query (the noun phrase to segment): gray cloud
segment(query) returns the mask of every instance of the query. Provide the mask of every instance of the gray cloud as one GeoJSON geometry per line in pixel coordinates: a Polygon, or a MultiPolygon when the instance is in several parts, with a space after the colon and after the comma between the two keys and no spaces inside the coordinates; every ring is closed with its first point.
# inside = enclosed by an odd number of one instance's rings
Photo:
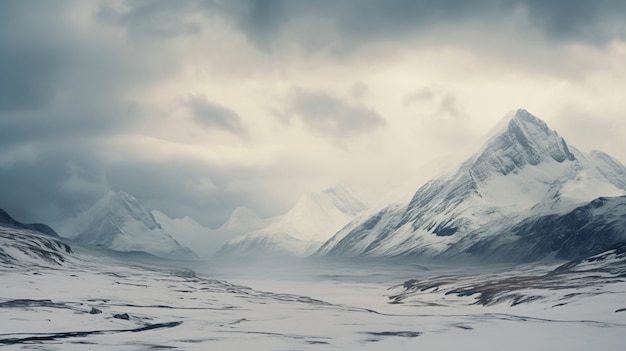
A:
{"type": "Polygon", "coordinates": [[[573,0],[568,2],[535,0],[490,0],[468,1],[444,0],[439,1],[415,0],[382,1],[378,0],[318,1],[292,1],[276,0],[254,1],[239,1],[239,7],[230,7],[226,14],[233,17],[241,31],[245,33],[252,42],[263,48],[271,47],[274,41],[282,38],[281,34],[291,37],[302,45],[314,50],[333,45],[346,49],[381,40],[399,40],[412,36],[419,36],[446,25],[455,26],[471,23],[500,25],[522,10],[527,14],[528,24],[516,29],[520,36],[531,30],[539,30],[548,40],[581,42],[603,44],[615,39],[623,40],[626,36],[626,3],[620,0],[603,0],[597,1],[573,0]],[[324,35],[325,30],[332,30],[334,40],[319,41],[319,37],[324,35]],[[303,26],[297,19],[308,19],[309,26],[303,26]],[[323,27],[315,28],[315,23],[324,23],[323,27]]]}
{"type": "Polygon", "coordinates": [[[423,88],[408,94],[404,97],[402,102],[404,106],[408,106],[414,103],[424,101],[429,101],[435,98],[436,92],[431,88],[423,88]]]}
{"type": "Polygon", "coordinates": [[[591,43],[602,44],[615,39],[622,40],[626,39],[626,2],[619,0],[605,0],[593,1],[577,0],[564,2],[558,1],[526,0],[528,1],[520,1],[517,5],[526,9],[531,22],[543,29],[547,36],[554,40],[581,41],[591,43]]]}
{"type": "Polygon", "coordinates": [[[189,107],[195,120],[204,127],[220,129],[243,137],[247,137],[247,131],[243,124],[240,116],[233,110],[210,101],[203,95],[191,95],[181,103],[189,107]]]}
{"type": "Polygon", "coordinates": [[[157,0],[153,1],[140,1],[125,2],[121,5],[108,2],[102,2],[100,7],[96,13],[96,18],[104,23],[115,26],[122,27],[126,29],[130,37],[137,39],[148,38],[173,38],[178,36],[191,35],[201,33],[202,27],[198,20],[190,15],[199,10],[196,2],[186,1],[181,2],[157,0]]]}
{"type": "Polygon", "coordinates": [[[260,49],[270,50],[285,42],[298,45],[312,51],[326,49],[346,51],[369,43],[381,41],[400,41],[409,37],[425,36],[432,32],[439,33],[439,41],[451,40],[440,33],[440,28],[461,27],[466,24],[489,29],[489,35],[494,26],[502,26],[523,12],[527,21],[515,23],[515,34],[522,37],[528,32],[537,31],[547,40],[557,42],[580,42],[597,45],[626,38],[626,3],[620,0],[572,0],[566,2],[553,0],[488,0],[468,1],[446,0],[435,1],[425,0],[357,0],[333,1],[243,0],[225,1],[214,0],[210,1],[125,1],[116,6],[105,1],[96,13],[96,17],[104,23],[123,28],[134,38],[170,38],[201,33],[203,29],[202,19],[214,20],[218,19],[230,22],[260,49]]]}
{"type": "Polygon", "coordinates": [[[67,17],[75,2],[43,3],[28,1],[0,3],[0,112],[2,116],[0,120],[0,153],[18,145],[40,145],[54,140],[61,142],[76,141],[76,137],[93,138],[115,134],[135,127],[141,123],[141,113],[136,103],[125,96],[127,92],[140,86],[152,83],[161,75],[167,75],[169,65],[149,64],[141,52],[130,50],[115,39],[102,35],[97,31],[86,33],[67,17]]]}
{"type": "Polygon", "coordinates": [[[420,104],[422,109],[424,105],[431,106],[432,113],[431,114],[440,118],[443,117],[451,117],[455,118],[463,116],[463,109],[461,101],[455,92],[446,90],[436,86],[431,87],[424,87],[408,94],[403,98],[402,103],[404,107],[409,107],[414,104],[420,104]]]}
{"type": "Polygon", "coordinates": [[[334,138],[342,138],[355,136],[367,132],[385,125],[384,119],[375,111],[359,105],[353,105],[329,94],[324,92],[314,91],[307,91],[300,89],[295,89],[290,93],[289,104],[286,110],[286,115],[295,116],[301,120],[306,126],[316,133],[334,138]]]}
{"type": "Polygon", "coordinates": [[[280,190],[267,185],[275,181],[277,169],[273,167],[263,168],[224,166],[199,162],[195,159],[182,157],[157,161],[147,160],[121,154],[115,162],[108,161],[104,154],[110,152],[98,144],[82,143],[72,148],[69,144],[66,148],[55,147],[42,152],[41,157],[35,162],[21,162],[5,167],[0,166],[0,207],[21,220],[29,222],[43,222],[52,223],[56,220],[77,214],[91,206],[109,189],[127,191],[137,198],[147,209],[158,209],[172,216],[191,216],[204,225],[218,227],[238,205],[259,209],[261,215],[270,216],[285,210],[286,203],[281,202],[280,190]],[[248,188],[232,189],[232,182],[257,184],[248,188]]]}
{"type": "MultiPolygon", "coordinates": [[[[147,125],[161,123],[158,114],[146,113],[140,100],[155,99],[147,91],[157,86],[162,94],[171,85],[179,87],[183,84],[175,79],[185,61],[186,40],[211,48],[212,42],[201,42],[211,20],[237,31],[279,67],[314,57],[311,52],[327,50],[344,54],[371,44],[395,42],[403,46],[407,39],[430,37],[435,45],[466,44],[460,34],[466,25],[482,28],[485,38],[503,26],[510,18],[524,13],[507,42],[514,44],[527,33],[536,31],[548,44],[575,43],[602,45],[613,40],[625,38],[626,3],[618,0],[526,1],[517,0],[439,1],[414,0],[378,1],[371,0],[319,1],[278,0],[150,1],[133,1],[93,3],[80,1],[0,1],[0,206],[24,221],[47,221],[73,213],[91,204],[108,188],[128,191],[149,207],[177,216],[189,215],[206,224],[218,225],[234,207],[242,205],[266,211],[264,215],[276,214],[288,207],[288,201],[277,197],[276,178],[290,172],[292,177],[302,176],[294,165],[285,165],[282,159],[268,166],[227,166],[186,159],[145,160],[107,147],[107,141],[120,135],[138,134],[150,137],[147,125]],[[253,185],[235,188],[232,183],[253,185]],[[285,47],[289,55],[279,56],[285,47]]],[[[295,90],[288,96],[282,113],[287,119],[296,118],[313,133],[334,139],[349,138],[381,128],[385,123],[376,109],[363,105],[375,87],[357,83],[350,92],[352,100],[348,101],[321,91],[295,90]]],[[[246,137],[248,129],[237,112],[198,95],[183,101],[199,125],[246,137]]],[[[451,115],[461,115],[463,99],[435,91],[423,91],[406,98],[405,105],[428,103],[451,115]]],[[[349,57],[322,58],[323,65],[350,65],[349,57]]],[[[231,53],[211,52],[223,62],[240,53],[236,42],[231,53]]],[[[496,45],[496,49],[511,58],[518,54],[496,45]]],[[[212,60],[205,68],[209,71],[221,69],[212,60]]],[[[468,134],[463,128],[455,128],[459,133],[468,134]]]]}
{"type": "Polygon", "coordinates": [[[247,135],[246,129],[243,125],[241,118],[235,111],[210,101],[203,95],[190,95],[183,103],[190,108],[194,118],[197,122],[206,127],[220,129],[243,137],[247,135]]]}
{"type": "MultiPolygon", "coordinates": [[[[51,33],[44,35],[48,31],[57,31],[59,27],[56,23],[36,22],[38,16],[32,14],[41,11],[30,3],[19,3],[7,1],[0,4],[0,112],[4,113],[8,111],[19,110],[40,106],[48,102],[57,88],[55,82],[62,80],[63,74],[69,67],[68,57],[64,43],[51,33]]],[[[43,4],[43,11],[49,10],[52,18],[61,11],[51,8],[43,4]]]]}

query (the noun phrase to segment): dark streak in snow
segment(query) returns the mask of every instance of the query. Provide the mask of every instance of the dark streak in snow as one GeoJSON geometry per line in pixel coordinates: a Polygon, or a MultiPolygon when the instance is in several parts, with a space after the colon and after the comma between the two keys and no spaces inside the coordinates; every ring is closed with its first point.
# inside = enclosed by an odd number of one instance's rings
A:
{"type": "Polygon", "coordinates": [[[159,323],[153,324],[149,324],[139,328],[131,329],[107,330],[81,331],[46,334],[35,334],[31,336],[23,338],[16,338],[0,339],[0,344],[8,345],[21,344],[25,344],[34,342],[51,341],[62,339],[77,337],[84,337],[97,334],[110,334],[128,332],[134,332],[132,333],[147,331],[155,329],[168,328],[172,328],[182,324],[182,321],[177,321],[173,322],[159,323]]]}

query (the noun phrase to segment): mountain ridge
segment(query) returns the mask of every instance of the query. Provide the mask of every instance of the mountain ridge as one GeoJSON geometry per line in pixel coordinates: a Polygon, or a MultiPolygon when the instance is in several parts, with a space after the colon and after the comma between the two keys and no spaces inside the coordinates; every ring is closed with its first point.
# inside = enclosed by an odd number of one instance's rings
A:
{"type": "Polygon", "coordinates": [[[221,247],[217,253],[219,257],[252,255],[256,256],[273,255],[279,254],[289,256],[307,256],[316,250],[335,233],[356,216],[367,208],[367,204],[362,201],[349,189],[343,185],[338,185],[319,192],[308,192],[302,195],[291,209],[285,214],[263,228],[234,238],[221,247]]]}
{"type": "Polygon", "coordinates": [[[587,156],[571,146],[544,122],[523,109],[518,109],[506,123],[502,123],[496,131],[478,151],[459,166],[456,172],[432,179],[417,190],[406,206],[389,207],[370,217],[359,219],[360,223],[351,223],[349,233],[340,231],[319,249],[316,255],[378,256],[419,255],[430,257],[462,254],[466,248],[460,244],[484,240],[527,218],[550,214],[565,214],[577,207],[602,196],[618,196],[626,194],[626,169],[616,160],[602,152],[594,152],[587,156]]]}
{"type": "Polygon", "coordinates": [[[27,224],[16,220],[12,217],[4,210],[0,208],[0,226],[11,228],[20,229],[24,229],[33,231],[57,238],[61,237],[49,226],[45,224],[39,223],[35,223],[27,224]]]}
{"type": "Polygon", "coordinates": [[[192,250],[181,245],[157,222],[152,214],[148,211],[131,195],[123,191],[109,191],[91,207],[73,219],[65,227],[65,234],[70,238],[82,244],[105,247],[120,252],[141,251],[164,258],[183,259],[192,259],[197,257],[192,250]]]}

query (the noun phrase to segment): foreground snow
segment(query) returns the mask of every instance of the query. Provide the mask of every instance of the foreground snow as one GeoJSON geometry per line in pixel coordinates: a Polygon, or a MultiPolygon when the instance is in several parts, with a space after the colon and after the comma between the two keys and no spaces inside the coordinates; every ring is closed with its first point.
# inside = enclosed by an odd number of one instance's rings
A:
{"type": "Polygon", "coordinates": [[[70,250],[55,239],[24,231],[0,228],[0,344],[10,349],[82,350],[209,349],[299,350],[358,349],[385,350],[405,348],[488,350],[566,349],[571,350],[617,350],[626,342],[626,281],[622,256],[614,252],[565,267],[549,266],[500,268],[496,271],[423,267],[414,264],[365,266],[356,264],[310,263],[279,265],[280,269],[258,270],[227,271],[205,266],[205,273],[197,274],[185,269],[165,268],[118,261],[105,257],[97,257],[78,248],[70,250]],[[478,303],[482,294],[516,277],[548,277],[544,282],[539,278],[527,290],[523,284],[507,293],[540,297],[510,306],[514,300],[506,299],[485,304],[478,303]],[[570,286],[555,289],[554,272],[570,272],[560,281],[570,286]],[[234,283],[221,280],[225,276],[234,283]]]}

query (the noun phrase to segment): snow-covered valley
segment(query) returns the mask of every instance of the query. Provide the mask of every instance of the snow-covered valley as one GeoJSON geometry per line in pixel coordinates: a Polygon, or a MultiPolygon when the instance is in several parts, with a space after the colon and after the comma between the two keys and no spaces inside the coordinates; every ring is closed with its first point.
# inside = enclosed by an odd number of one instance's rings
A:
{"type": "Polygon", "coordinates": [[[615,350],[623,346],[626,336],[626,257],[623,248],[570,264],[477,267],[420,265],[413,262],[363,262],[299,260],[286,264],[254,264],[255,270],[220,265],[216,262],[194,263],[195,272],[187,268],[158,266],[96,254],[79,246],[68,247],[59,240],[26,230],[3,228],[0,232],[0,345],[9,349],[80,350],[217,349],[295,350],[360,349],[383,350],[402,348],[508,350],[548,349],[589,350],[615,350]]]}

